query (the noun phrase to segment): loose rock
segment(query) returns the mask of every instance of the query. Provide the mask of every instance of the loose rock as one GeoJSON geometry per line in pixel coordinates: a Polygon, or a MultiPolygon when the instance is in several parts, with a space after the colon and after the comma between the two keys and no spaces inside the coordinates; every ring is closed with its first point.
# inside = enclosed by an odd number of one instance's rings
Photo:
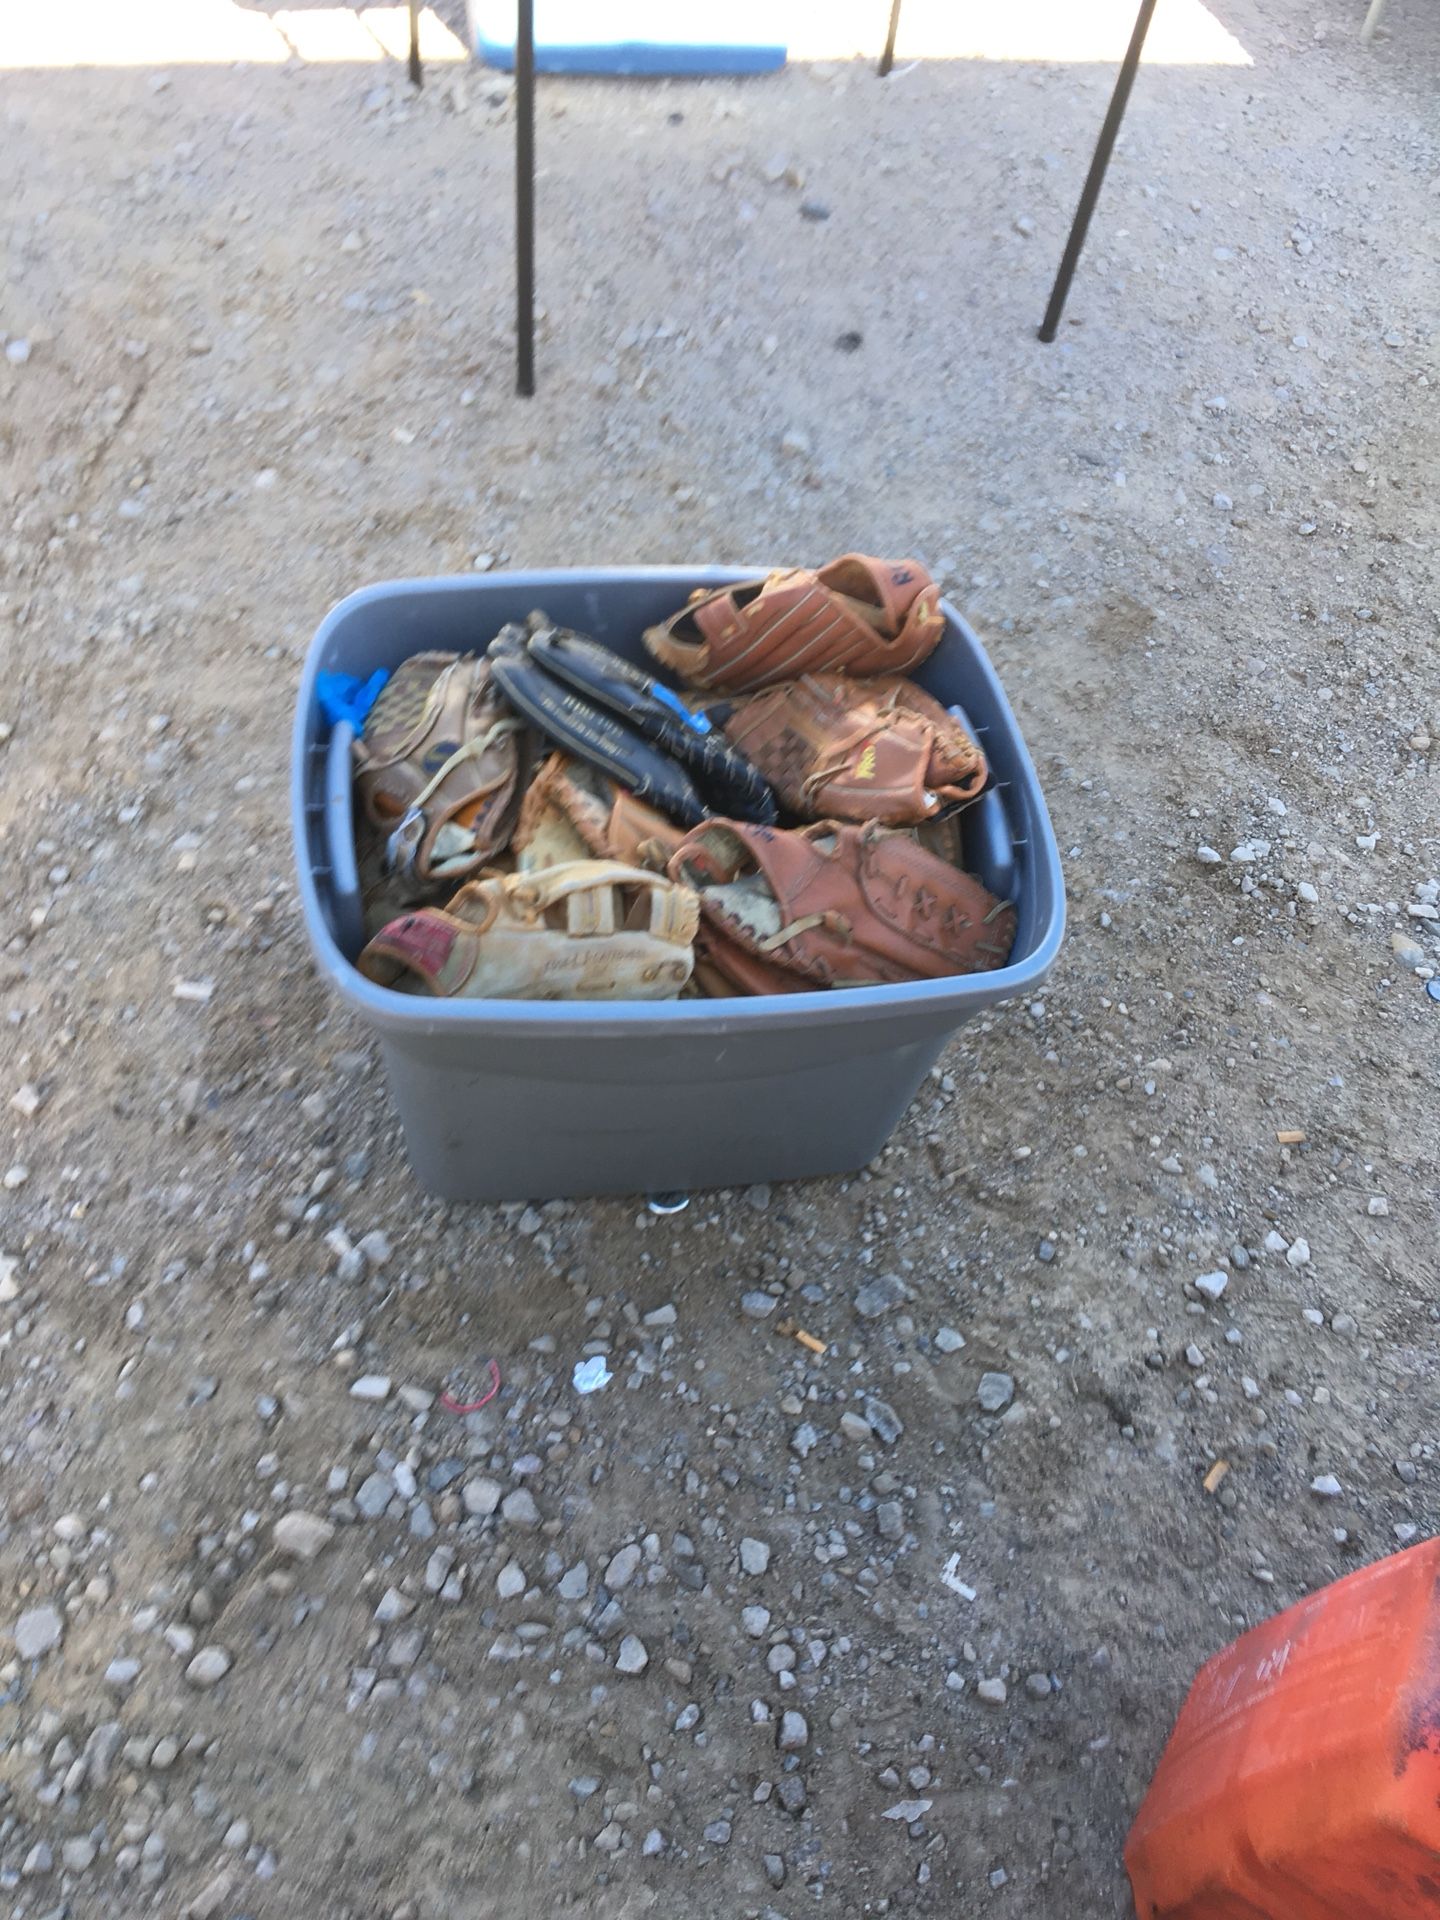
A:
{"type": "Polygon", "coordinates": [[[982,1375],[977,1394],[980,1406],[988,1413],[997,1413],[1004,1410],[1012,1401],[1015,1389],[1013,1377],[1005,1373],[987,1372],[982,1375]]]}

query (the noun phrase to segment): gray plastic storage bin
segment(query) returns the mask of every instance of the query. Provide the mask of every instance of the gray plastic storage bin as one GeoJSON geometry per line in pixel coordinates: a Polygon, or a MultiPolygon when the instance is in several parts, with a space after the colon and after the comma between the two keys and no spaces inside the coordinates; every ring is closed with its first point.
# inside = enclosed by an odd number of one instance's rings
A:
{"type": "Polygon", "coordinates": [[[425,648],[482,651],[501,625],[537,608],[643,664],[642,629],[674,611],[692,590],[752,577],[764,570],[707,567],[556,571],[384,583],[353,594],[328,612],[310,647],[299,694],[292,764],[292,813],[304,923],[322,974],[379,1040],[416,1178],[446,1199],[484,1201],[727,1186],[851,1171],[877,1154],[952,1031],[985,1007],[1035,988],[1055,960],[1064,926],[1063,882],[1054,837],[1034,769],[998,680],[973,632],[948,605],[946,638],[916,678],[941,701],[961,706],[983,742],[998,786],[966,814],[968,865],[1016,899],[1019,925],[1011,964],[987,974],[794,996],[624,1004],[425,1000],[371,984],[351,964],[361,941],[352,829],[349,727],[327,728],[316,701],[316,675],[327,670],[366,676],[425,648]]]}

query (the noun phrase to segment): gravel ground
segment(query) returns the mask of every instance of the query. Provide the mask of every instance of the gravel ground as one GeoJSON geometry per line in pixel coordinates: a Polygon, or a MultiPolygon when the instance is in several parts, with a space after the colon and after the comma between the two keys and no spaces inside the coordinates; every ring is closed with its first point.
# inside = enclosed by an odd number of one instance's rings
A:
{"type": "Polygon", "coordinates": [[[1195,1666],[1244,1625],[1435,1526],[1437,911],[1434,433],[1438,14],[1401,0],[1367,56],[1355,6],[1216,1],[1255,66],[1145,72],[1059,346],[1032,337],[1114,69],[936,60],[881,84],[856,65],[810,66],[751,83],[544,86],[540,397],[511,398],[508,85],[438,72],[418,102],[374,67],[25,72],[6,77],[0,157],[5,215],[0,990],[8,1030],[0,1171],[0,1906],[15,1916],[627,1916],[1014,1912],[1054,1920],[1125,1913],[1121,1841],[1195,1666]],[[1009,1005],[961,1034],[879,1161],[852,1179],[707,1196],[663,1221],[628,1201],[450,1210],[412,1187],[374,1051],[314,979],[297,920],[285,811],[289,708],[306,639],[328,602],[368,579],[487,565],[824,557],[852,546],[925,557],[987,637],[1041,768],[1067,864],[1072,933],[1042,1001],[1009,1005]],[[483,1392],[494,1357],[503,1386],[481,1412],[452,1415],[437,1394],[483,1392]],[[582,1397],[572,1368],[598,1354],[612,1377],[582,1397]]]}

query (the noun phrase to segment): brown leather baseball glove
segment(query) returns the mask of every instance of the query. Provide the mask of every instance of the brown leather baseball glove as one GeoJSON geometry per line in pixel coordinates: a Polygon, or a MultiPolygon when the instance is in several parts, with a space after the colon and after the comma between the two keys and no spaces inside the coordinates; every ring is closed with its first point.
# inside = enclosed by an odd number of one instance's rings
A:
{"type": "Polygon", "coordinates": [[[512,842],[519,871],[529,872],[571,860],[608,859],[661,872],[684,837],[684,830],[626,790],[599,769],[557,751],[546,759],[526,794],[512,842]]]}
{"type": "Polygon", "coordinates": [[[425,886],[445,879],[457,884],[507,845],[516,817],[523,778],[521,741],[525,723],[514,716],[493,682],[484,658],[426,651],[402,661],[381,691],[354,746],[356,790],[367,816],[385,834],[385,866],[402,881],[425,886]]]}
{"type": "Polygon", "coordinates": [[[849,553],[817,570],[795,569],[773,573],[761,580],[697,593],[683,610],[644,634],[646,645],[658,660],[691,686],[739,693],[826,669],[858,675],[908,673],[928,656],[945,632],[938,587],[917,560],[890,561],[849,553]]]}
{"type": "Polygon", "coordinates": [[[974,879],[928,853],[908,834],[825,822],[792,831],[717,820],[692,830],[670,862],[669,876],[698,893],[702,920],[697,941],[697,979],[712,993],[782,993],[893,982],[991,970],[1006,964],[1015,933],[1015,908],[994,898],[974,879]]]}
{"type": "Polygon", "coordinates": [[[874,821],[893,826],[920,824],[948,807],[975,799],[985,786],[989,771],[981,749],[939,703],[907,680],[891,677],[857,681],[841,674],[820,673],[737,700],[722,729],[770,782],[785,806],[803,818],[874,821]]]}
{"type": "Polygon", "coordinates": [[[400,917],[371,939],[356,960],[360,972],[375,983],[445,997],[550,1000],[651,1000],[675,998],[691,977],[698,910],[693,894],[662,876],[609,861],[581,860],[525,874],[489,874],[462,887],[446,908],[424,907],[400,917]]]}

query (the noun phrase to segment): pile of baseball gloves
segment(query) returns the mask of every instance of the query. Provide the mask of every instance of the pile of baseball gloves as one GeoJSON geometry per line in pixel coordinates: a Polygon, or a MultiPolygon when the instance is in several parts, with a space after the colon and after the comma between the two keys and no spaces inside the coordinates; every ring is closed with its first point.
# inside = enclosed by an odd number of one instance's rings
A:
{"type": "Polygon", "coordinates": [[[542,612],[501,630],[482,654],[420,653],[401,663],[382,688],[355,742],[357,837],[369,937],[357,965],[375,983],[445,997],[610,1001],[796,993],[979,972],[1004,965],[1014,939],[1015,911],[964,871],[960,813],[986,789],[990,769],[965,725],[906,677],[930,655],[945,631],[936,587],[919,564],[848,555],[819,570],[797,569],[699,594],[643,641],[680,693],[583,635],[554,627],[542,612]]]}

